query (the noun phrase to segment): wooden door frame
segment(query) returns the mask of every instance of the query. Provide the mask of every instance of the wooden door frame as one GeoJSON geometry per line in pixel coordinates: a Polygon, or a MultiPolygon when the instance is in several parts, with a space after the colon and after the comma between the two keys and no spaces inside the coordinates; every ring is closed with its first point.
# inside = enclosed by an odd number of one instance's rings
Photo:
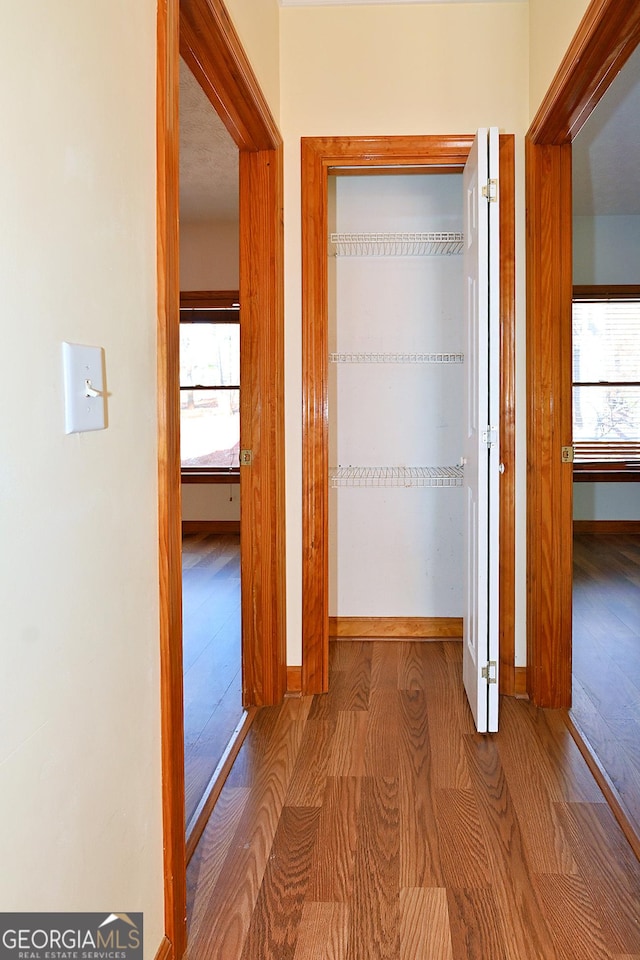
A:
{"type": "Polygon", "coordinates": [[[640,40],[640,5],[629,0],[593,0],[587,11],[526,136],[527,273],[527,408],[527,691],[535,704],[546,707],[569,707],[571,703],[572,647],[572,534],[573,530],[572,465],[561,462],[561,446],[572,444],[571,319],[572,281],[572,231],[571,142],[640,40]]]}
{"type": "MultiPolygon", "coordinates": [[[[346,137],[302,138],[302,312],[303,334],[303,550],[302,691],[307,694],[327,691],[328,682],[329,617],[328,600],[328,277],[326,249],[328,230],[328,172],[345,166],[367,169],[396,167],[462,170],[474,139],[470,136],[346,137]]],[[[500,136],[501,241],[501,458],[505,465],[500,494],[500,628],[501,692],[515,693],[516,685],[514,654],[515,524],[515,315],[514,136],[500,136]]]]}
{"type": "Polygon", "coordinates": [[[165,939],[158,956],[180,960],[186,947],[186,894],[182,672],[180,455],[179,448],[179,246],[178,223],[179,158],[179,53],[186,60],[240,150],[240,270],[242,382],[241,444],[253,452],[253,463],[241,471],[241,517],[243,652],[243,698],[246,706],[278,703],[286,689],[285,578],[283,219],[283,141],[222,0],[159,0],[157,16],[158,434],[160,669],[162,743],[165,927],[165,939]]]}

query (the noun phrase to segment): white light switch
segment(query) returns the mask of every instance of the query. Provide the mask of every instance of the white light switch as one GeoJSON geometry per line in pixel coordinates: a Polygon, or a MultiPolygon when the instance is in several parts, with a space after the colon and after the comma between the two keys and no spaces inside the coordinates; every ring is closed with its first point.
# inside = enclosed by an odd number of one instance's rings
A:
{"type": "Polygon", "coordinates": [[[87,346],[63,342],[63,357],[65,400],[65,433],[71,433],[104,429],[106,424],[106,398],[103,381],[103,351],[101,347],[87,346]]]}

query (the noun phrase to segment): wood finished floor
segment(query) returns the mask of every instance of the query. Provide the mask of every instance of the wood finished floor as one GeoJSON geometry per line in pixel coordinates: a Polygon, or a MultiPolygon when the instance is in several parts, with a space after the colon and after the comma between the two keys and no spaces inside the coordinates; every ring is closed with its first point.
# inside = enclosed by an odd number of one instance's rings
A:
{"type": "Polygon", "coordinates": [[[575,535],[574,541],[573,628],[573,704],[571,715],[589,742],[608,776],[636,833],[640,836],[640,536],[603,536],[575,535]]]}
{"type": "Polygon", "coordinates": [[[522,700],[502,699],[500,733],[486,737],[475,734],[461,685],[461,646],[460,642],[342,641],[332,643],[329,695],[285,700],[283,706],[259,710],[188,870],[189,932],[188,960],[535,960],[640,960],[640,868],[558,712],[541,712],[522,700]]]}
{"type": "Polygon", "coordinates": [[[192,534],[183,536],[183,654],[185,727],[185,810],[188,823],[242,715],[241,660],[240,558],[239,535],[192,534]]]}

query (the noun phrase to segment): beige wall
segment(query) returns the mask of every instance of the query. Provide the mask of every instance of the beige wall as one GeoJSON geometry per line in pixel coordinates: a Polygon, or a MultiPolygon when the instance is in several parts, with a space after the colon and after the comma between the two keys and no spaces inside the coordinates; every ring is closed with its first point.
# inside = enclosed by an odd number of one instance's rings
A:
{"type": "Polygon", "coordinates": [[[229,13],[276,122],[279,122],[280,98],[279,25],[279,9],[278,0],[225,0],[225,5],[229,13]]]}
{"type": "MultiPolygon", "coordinates": [[[[287,536],[288,660],[292,665],[301,662],[301,405],[300,173],[300,136],[328,135],[452,134],[473,132],[478,126],[495,125],[517,137],[518,325],[518,362],[519,436],[524,438],[524,294],[523,137],[528,125],[528,5],[515,3],[287,8],[281,10],[281,126],[285,141],[286,340],[287,536]]],[[[524,443],[520,442],[518,453],[519,536],[517,629],[519,662],[525,661],[524,634],[524,500],[525,478],[524,443]]]]}
{"type": "Polygon", "coordinates": [[[530,85],[529,104],[530,120],[534,117],[574,36],[584,14],[590,4],[590,0],[529,0],[530,38],[530,85]]]}
{"type": "Polygon", "coordinates": [[[29,3],[2,3],[0,110],[3,145],[0,155],[0,286],[2,290],[0,371],[4,400],[0,408],[0,589],[2,668],[0,672],[0,902],[4,911],[143,910],[147,958],[154,957],[163,932],[157,541],[155,98],[156,0],[33,0],[29,3]],[[110,426],[103,432],[65,436],[61,353],[63,340],[105,347],[110,426]]]}
{"type": "Polygon", "coordinates": [[[237,290],[239,286],[239,234],[238,221],[188,221],[180,223],[180,288],[185,291],[206,290],[237,290]]]}

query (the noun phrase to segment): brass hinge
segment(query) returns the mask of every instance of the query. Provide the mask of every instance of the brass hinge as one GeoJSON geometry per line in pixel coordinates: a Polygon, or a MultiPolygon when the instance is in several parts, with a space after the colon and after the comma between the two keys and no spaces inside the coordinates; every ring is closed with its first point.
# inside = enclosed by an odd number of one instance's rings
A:
{"type": "Polygon", "coordinates": [[[240,451],[239,463],[240,461],[240,466],[248,466],[252,465],[253,454],[252,450],[248,449],[244,449],[240,451]]]}
{"type": "Polygon", "coordinates": [[[487,683],[491,684],[493,683],[497,683],[497,661],[489,661],[486,666],[482,668],[482,678],[487,680],[487,683]]]}
{"type": "Polygon", "coordinates": [[[574,462],[574,448],[571,444],[567,446],[562,446],[561,451],[561,458],[563,463],[569,463],[574,462]]]}
{"type": "Polygon", "coordinates": [[[490,202],[497,202],[498,196],[498,183],[497,179],[489,179],[487,183],[482,188],[482,195],[490,202]]]}

